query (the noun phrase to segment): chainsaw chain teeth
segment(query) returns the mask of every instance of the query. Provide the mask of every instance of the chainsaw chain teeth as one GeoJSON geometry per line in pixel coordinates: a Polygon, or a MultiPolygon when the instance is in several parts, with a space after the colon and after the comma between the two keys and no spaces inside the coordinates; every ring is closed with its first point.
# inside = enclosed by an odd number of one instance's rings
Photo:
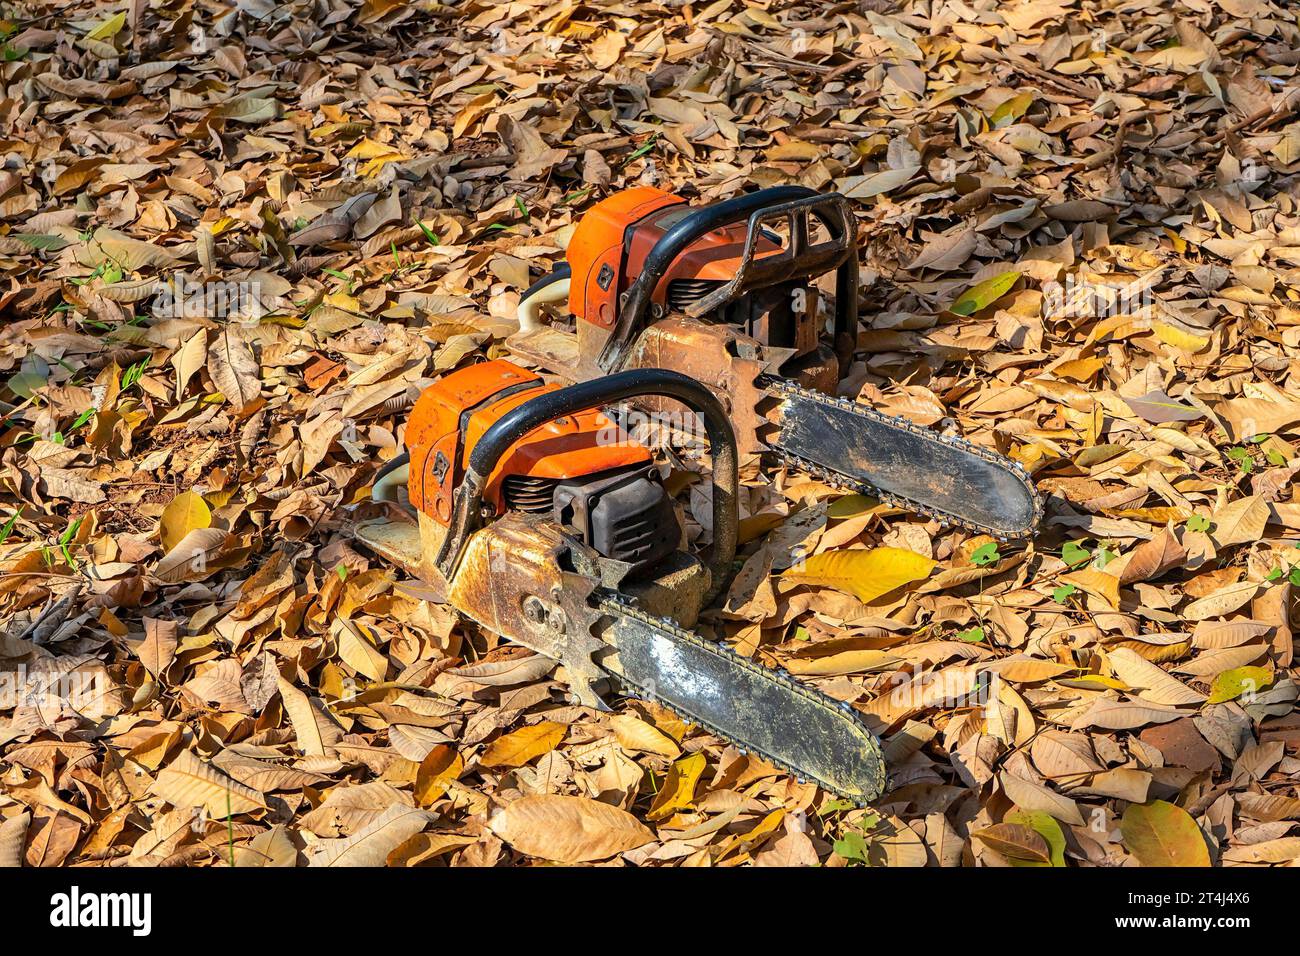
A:
{"type": "MultiPolygon", "coordinates": [[[[726,658],[738,667],[762,674],[764,679],[774,681],[815,705],[841,714],[857,723],[876,745],[879,753],[878,740],[858,711],[847,702],[840,702],[798,681],[785,669],[771,669],[740,655],[724,644],[706,639],[700,635],[683,628],[672,619],[647,614],[622,594],[604,598],[598,605],[600,612],[611,616],[635,619],[646,625],[670,634],[674,640],[700,648],[711,654],[726,658]]],[[[742,755],[752,754],[795,777],[801,785],[810,781],[806,772],[694,715],[683,712],[625,676],[619,674],[616,679],[635,696],[663,707],[682,719],[737,747],[742,755]]],[[[810,782],[862,808],[870,803],[860,795],[847,793],[829,782],[812,777],[810,782]]],[[[878,792],[884,793],[886,783],[883,752],[879,754],[880,773],[878,792]]]]}
{"type": "Polygon", "coordinates": [[[1015,535],[961,517],[908,498],[885,491],[869,483],[857,480],[778,448],[774,450],[783,464],[804,472],[831,486],[875,497],[890,506],[975,532],[989,535],[1002,542],[1029,537],[1042,516],[1042,500],[1027,471],[1020,463],[959,436],[939,434],[905,417],[888,415],[860,402],[803,388],[787,380],[771,376],[761,376],[758,385],[774,395],[793,395],[805,400],[838,407],[896,428],[947,444],[1013,472],[1031,495],[1033,503],[1033,518],[1028,529],[1015,535]]]}

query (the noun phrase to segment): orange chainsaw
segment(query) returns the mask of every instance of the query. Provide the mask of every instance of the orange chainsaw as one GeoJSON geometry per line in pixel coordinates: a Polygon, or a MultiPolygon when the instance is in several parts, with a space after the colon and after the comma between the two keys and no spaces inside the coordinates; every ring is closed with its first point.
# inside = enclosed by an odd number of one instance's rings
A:
{"type": "Polygon", "coordinates": [[[611,679],[629,694],[658,702],[718,736],[839,795],[864,804],[884,791],[885,771],[880,746],[855,709],[688,630],[730,576],[738,535],[738,451],[730,418],[711,390],[679,372],[634,368],[563,388],[503,359],[454,371],[428,387],[417,401],[405,431],[406,452],[379,471],[371,495],[398,515],[359,524],[356,536],[370,549],[427,582],[431,598],[449,604],[479,625],[559,662],[578,702],[606,710],[599,691],[611,679]],[[711,544],[701,554],[687,550],[684,527],[650,451],[600,410],[612,404],[654,399],[676,402],[701,418],[712,464],[711,544]]]}
{"type": "Polygon", "coordinates": [[[1005,539],[1031,535],[1042,508],[1025,469],[1001,454],[834,395],[853,357],[858,329],[858,267],[854,221],[848,200],[837,194],[822,195],[804,187],[781,185],[695,209],[680,197],[647,186],[613,194],[588,210],[574,229],[564,264],[524,293],[519,310],[519,330],[506,341],[511,352],[571,381],[589,381],[622,369],[659,367],[679,371],[706,384],[722,402],[735,425],[743,464],[767,452],[832,484],[876,496],[889,504],[1005,539]],[[542,322],[543,307],[567,302],[574,329],[542,322]],[[824,316],[818,278],[835,271],[833,308],[824,316]]]}

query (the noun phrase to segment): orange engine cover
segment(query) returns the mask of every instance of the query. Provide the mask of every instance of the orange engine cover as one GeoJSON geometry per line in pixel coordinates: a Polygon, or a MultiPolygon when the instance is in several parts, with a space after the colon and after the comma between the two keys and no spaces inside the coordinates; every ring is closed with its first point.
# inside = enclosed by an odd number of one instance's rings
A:
{"type": "MultiPolygon", "coordinates": [[[[616,318],[619,297],[636,278],[649,252],[670,226],[692,210],[683,198],[652,187],[640,186],[618,192],[595,204],[584,214],[575,229],[566,253],[571,272],[569,307],[573,316],[605,328],[612,327],[616,318]]],[[[668,287],[675,279],[707,279],[721,282],[731,279],[739,269],[747,232],[746,222],[724,226],[701,235],[670,265],[654,290],[650,301],[665,305],[668,287]]],[[[778,252],[780,245],[761,235],[756,244],[755,259],[778,252]]]]}
{"type": "MultiPolygon", "coordinates": [[[[453,494],[464,473],[476,442],[502,415],[533,398],[562,387],[546,383],[537,375],[506,360],[494,360],[455,371],[426,388],[414,406],[404,437],[410,455],[408,491],[412,505],[444,525],[450,521],[453,494]]],[[[556,419],[534,430],[512,445],[488,479],[483,500],[499,514],[505,510],[503,480],[514,475],[545,479],[571,479],[626,466],[649,464],[653,458],[647,448],[633,441],[603,413],[593,410],[556,419]]]]}

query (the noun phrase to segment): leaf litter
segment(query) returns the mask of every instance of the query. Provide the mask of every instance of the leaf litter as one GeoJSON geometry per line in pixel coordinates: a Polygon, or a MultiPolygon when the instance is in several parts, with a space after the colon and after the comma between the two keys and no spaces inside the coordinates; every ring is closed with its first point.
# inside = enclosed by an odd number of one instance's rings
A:
{"type": "MultiPolygon", "coordinates": [[[[1296,10],[1272,0],[1182,0],[1159,9],[1075,0],[990,5],[722,0],[687,6],[299,1],[282,4],[14,4],[3,34],[7,135],[0,185],[0,311],[0,865],[508,865],[540,861],[645,865],[1278,865],[1300,860],[1300,727],[1292,631],[1300,516],[1291,481],[1300,467],[1300,132],[1296,10]],[[782,182],[840,191],[853,200],[861,246],[863,326],[841,393],[992,446],[1027,466],[1048,505],[1033,545],[992,543],[771,468],[745,474],[743,571],[701,629],[857,708],[883,738],[891,788],[871,809],[845,805],[644,702],[618,699],[609,716],[570,703],[552,663],[466,626],[351,541],[377,470],[399,451],[406,413],[423,386],[449,370],[504,351],[521,291],[556,262],[581,211],[614,189],[654,183],[703,202],[782,182]]],[[[686,512],[703,515],[689,478],[702,464],[675,456],[686,512]]]]}

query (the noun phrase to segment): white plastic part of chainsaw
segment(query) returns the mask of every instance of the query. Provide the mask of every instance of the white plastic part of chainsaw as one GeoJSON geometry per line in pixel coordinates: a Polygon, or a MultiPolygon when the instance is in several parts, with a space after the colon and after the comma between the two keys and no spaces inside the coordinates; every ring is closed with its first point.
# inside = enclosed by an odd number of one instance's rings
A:
{"type": "Polygon", "coordinates": [[[517,312],[520,333],[531,332],[541,327],[540,312],[542,306],[562,302],[567,302],[570,290],[570,279],[566,278],[548,284],[530,296],[521,300],[517,312]]]}

